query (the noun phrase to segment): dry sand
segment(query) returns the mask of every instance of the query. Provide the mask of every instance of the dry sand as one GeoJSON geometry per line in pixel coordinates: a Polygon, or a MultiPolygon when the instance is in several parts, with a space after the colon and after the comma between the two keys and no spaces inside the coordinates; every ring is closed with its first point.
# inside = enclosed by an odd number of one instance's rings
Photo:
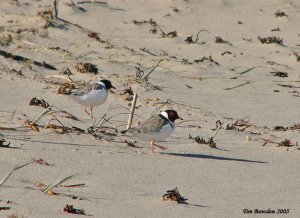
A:
{"type": "MultiPolygon", "coordinates": [[[[14,214],[20,217],[72,217],[60,210],[68,203],[85,210],[86,214],[98,217],[300,217],[299,195],[299,146],[292,146],[299,142],[299,126],[282,131],[272,130],[276,126],[290,127],[299,123],[300,93],[299,77],[300,33],[300,3],[295,0],[267,0],[263,1],[207,0],[123,1],[119,0],[71,6],[71,1],[63,0],[59,1],[58,19],[48,22],[37,13],[48,10],[51,1],[47,0],[0,1],[0,26],[1,50],[54,66],[58,70],[52,70],[27,62],[18,61],[0,56],[0,91],[1,95],[0,114],[0,135],[14,148],[1,148],[0,179],[15,165],[41,158],[51,165],[33,163],[14,172],[0,189],[0,207],[11,207],[0,211],[0,218],[14,214]],[[151,154],[148,142],[138,141],[136,148],[127,146],[124,140],[134,140],[109,130],[98,139],[89,134],[73,132],[60,134],[51,129],[40,128],[39,132],[34,131],[24,124],[25,120],[35,120],[44,109],[36,106],[29,106],[29,101],[34,97],[41,98],[58,108],[79,117],[81,122],[60,116],[56,117],[67,127],[75,126],[86,129],[107,112],[110,102],[116,108],[108,112],[108,117],[117,115],[104,125],[123,130],[126,125],[130,101],[122,93],[129,87],[139,95],[133,125],[147,118],[167,100],[172,101],[159,110],[173,107],[186,122],[178,123],[175,133],[161,145],[168,146],[168,150],[151,154]],[[46,78],[58,75],[66,77],[59,72],[67,67],[74,73],[70,77],[75,81],[95,82],[103,78],[110,79],[118,91],[109,94],[108,102],[94,109],[95,117],[91,120],[81,107],[66,96],[56,94],[59,87],[46,78]],[[44,195],[35,184],[39,182],[49,185],[59,179],[76,173],[80,174],[63,184],[86,184],[75,188],[57,187],[52,190],[59,195],[44,195]],[[162,201],[162,195],[176,186],[189,204],[178,204],[172,201],[162,201]],[[214,134],[217,119],[224,125],[214,138],[217,149],[196,142],[188,136],[201,136],[206,140],[214,134]],[[136,66],[147,73],[160,58],[164,59],[150,76],[147,83],[140,83],[140,79],[136,78],[136,66]],[[96,64],[99,70],[98,74],[76,72],[75,66],[79,62],[96,64]],[[257,37],[274,37],[283,38],[283,44],[262,44],[257,37]],[[289,209],[289,214],[255,214],[255,209],[268,210],[289,209]],[[249,126],[237,126],[232,130],[226,130],[226,124],[233,124],[239,119],[249,126]],[[278,147],[278,143],[286,139],[290,140],[291,147],[278,147]],[[193,42],[201,29],[197,43],[188,44],[185,40],[191,36],[193,42]],[[276,77],[271,72],[288,73],[288,77],[276,77]],[[89,32],[97,32],[99,40],[88,36],[89,32]],[[215,43],[216,36],[222,37],[224,43],[215,43]],[[252,210],[252,214],[244,214],[243,209],[252,210]],[[282,17],[273,15],[278,11],[284,13],[282,17]],[[266,139],[275,142],[264,145],[266,139]],[[7,131],[4,127],[17,129],[7,131]]],[[[38,121],[38,125],[45,125],[52,118],[48,115],[38,121]]],[[[60,125],[53,119],[50,123],[60,125]]]]}

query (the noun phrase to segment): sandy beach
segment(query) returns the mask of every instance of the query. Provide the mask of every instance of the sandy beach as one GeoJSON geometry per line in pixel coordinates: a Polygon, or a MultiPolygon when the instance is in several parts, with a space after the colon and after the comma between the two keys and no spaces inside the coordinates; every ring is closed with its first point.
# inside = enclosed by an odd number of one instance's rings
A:
{"type": "Polygon", "coordinates": [[[234,0],[167,0],[163,1],[115,0],[108,1],[68,0],[57,1],[57,11],[53,6],[53,0],[0,0],[0,152],[0,217],[20,218],[43,217],[79,217],[84,216],[63,211],[66,205],[71,205],[86,216],[101,217],[266,217],[299,217],[300,144],[300,97],[300,2],[293,0],[238,1],[234,0]],[[138,94],[132,126],[136,126],[154,114],[167,109],[175,109],[183,120],[176,122],[175,132],[160,144],[169,148],[151,153],[150,143],[121,133],[126,127],[134,93],[138,94]],[[71,87],[94,83],[102,79],[109,79],[116,88],[110,92],[106,103],[93,109],[94,117],[90,118],[79,104],[63,93],[71,87]],[[163,195],[177,187],[185,202],[163,201],[163,195]],[[42,99],[47,105],[29,105],[32,98],[42,99]],[[43,193],[46,188],[60,179],[72,177],[43,193]],[[30,164],[12,172],[5,182],[3,179],[11,169],[26,163],[30,164]]]}

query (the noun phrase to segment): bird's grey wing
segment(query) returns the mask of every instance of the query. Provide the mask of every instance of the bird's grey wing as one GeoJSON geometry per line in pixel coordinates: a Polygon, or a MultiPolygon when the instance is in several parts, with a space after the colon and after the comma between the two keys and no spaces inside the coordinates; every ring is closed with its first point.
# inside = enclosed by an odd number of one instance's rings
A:
{"type": "Polygon", "coordinates": [[[164,119],[163,119],[157,115],[154,116],[148,119],[142,123],[140,125],[129,130],[129,132],[137,132],[144,133],[155,132],[160,131],[161,128],[168,123],[168,121],[164,119]]]}
{"type": "Polygon", "coordinates": [[[93,86],[88,84],[89,85],[86,85],[82,87],[81,87],[78,89],[71,90],[71,95],[80,96],[82,96],[86,94],[93,89],[93,86]]]}

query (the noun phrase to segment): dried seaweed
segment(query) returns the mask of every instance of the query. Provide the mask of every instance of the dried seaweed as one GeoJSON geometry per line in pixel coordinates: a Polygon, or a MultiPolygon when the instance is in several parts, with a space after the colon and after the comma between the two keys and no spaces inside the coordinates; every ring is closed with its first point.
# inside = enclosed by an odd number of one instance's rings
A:
{"type": "Polygon", "coordinates": [[[3,210],[10,210],[11,208],[12,207],[2,206],[0,207],[0,211],[3,210]]]}
{"type": "Polygon", "coordinates": [[[288,15],[286,13],[279,10],[273,14],[275,15],[273,16],[278,17],[284,17],[284,16],[288,17],[288,15]]]}
{"type": "Polygon", "coordinates": [[[7,141],[3,138],[1,138],[0,141],[0,147],[9,148],[10,144],[10,142],[7,142],[7,144],[3,144],[7,141]]]}
{"type": "Polygon", "coordinates": [[[102,43],[106,43],[106,41],[101,39],[100,39],[99,35],[95,32],[89,32],[88,35],[88,37],[93,38],[98,41],[102,43]]]}
{"type": "Polygon", "coordinates": [[[300,62],[300,55],[298,53],[294,52],[293,54],[296,58],[297,62],[300,62]]]}
{"type": "Polygon", "coordinates": [[[274,71],[276,72],[269,72],[274,75],[272,76],[283,77],[288,77],[288,73],[279,71],[274,71]]]}
{"type": "Polygon", "coordinates": [[[295,125],[287,126],[288,127],[281,126],[277,126],[273,127],[273,131],[283,131],[292,130],[292,131],[296,130],[300,130],[300,124],[293,124],[295,125]]]}
{"type": "Polygon", "coordinates": [[[233,45],[228,41],[224,40],[219,36],[215,36],[215,41],[214,39],[215,43],[222,44],[226,44],[233,45]]]}
{"type": "Polygon", "coordinates": [[[177,33],[177,31],[173,31],[166,33],[161,30],[161,37],[164,38],[173,38],[178,36],[177,33]]]}
{"type": "Polygon", "coordinates": [[[291,140],[287,139],[284,140],[279,143],[278,142],[278,147],[289,147],[298,146],[298,145],[297,141],[294,145],[294,142],[293,144],[291,140]]]}
{"type": "Polygon", "coordinates": [[[12,43],[13,39],[12,41],[12,36],[9,34],[5,35],[0,37],[0,45],[3,46],[8,46],[12,43]]]}
{"type": "Polygon", "coordinates": [[[193,61],[196,63],[202,62],[201,63],[205,61],[208,61],[217,65],[218,67],[220,64],[218,62],[213,59],[212,58],[211,56],[207,57],[203,56],[205,57],[200,58],[202,59],[197,59],[193,61]]]}
{"type": "Polygon", "coordinates": [[[193,139],[196,143],[200,144],[204,144],[209,145],[209,147],[213,148],[217,148],[216,144],[213,139],[213,137],[211,137],[207,140],[206,140],[202,137],[199,136],[193,137],[190,135],[189,134],[189,139],[193,139]]]}
{"type": "Polygon", "coordinates": [[[36,98],[37,97],[35,97],[31,99],[29,105],[32,106],[32,105],[36,106],[40,106],[44,108],[48,108],[49,106],[49,105],[45,100],[36,98]]]}
{"type": "Polygon", "coordinates": [[[187,202],[186,202],[188,199],[180,195],[180,194],[177,187],[176,188],[172,190],[168,190],[166,194],[163,195],[163,201],[172,200],[170,201],[175,201],[179,204],[187,204],[187,202]]]}
{"type": "Polygon", "coordinates": [[[52,166],[54,166],[54,164],[50,164],[46,162],[46,161],[41,158],[37,159],[33,159],[33,162],[37,163],[41,165],[52,166]]]}
{"type": "Polygon", "coordinates": [[[75,208],[74,209],[73,205],[68,205],[68,204],[61,210],[64,212],[74,214],[86,215],[85,211],[83,209],[75,208]]]}
{"type": "Polygon", "coordinates": [[[199,36],[200,32],[201,32],[205,31],[209,33],[210,32],[205,29],[198,31],[198,33],[197,33],[195,41],[193,40],[193,36],[188,36],[185,40],[186,43],[189,44],[194,44],[198,42],[199,38],[199,36]]]}
{"type": "Polygon", "coordinates": [[[98,69],[96,65],[89,63],[84,63],[80,62],[76,64],[75,68],[78,72],[83,73],[91,73],[96,74],[98,73],[98,69]]]}
{"type": "Polygon", "coordinates": [[[264,44],[276,44],[283,45],[283,39],[276,36],[270,37],[261,37],[259,36],[258,38],[261,43],[264,44]]]}

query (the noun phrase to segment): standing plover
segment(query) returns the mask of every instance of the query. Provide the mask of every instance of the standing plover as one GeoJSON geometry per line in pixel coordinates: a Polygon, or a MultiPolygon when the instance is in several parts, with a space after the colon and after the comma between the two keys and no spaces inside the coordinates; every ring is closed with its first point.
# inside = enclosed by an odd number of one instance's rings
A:
{"type": "Polygon", "coordinates": [[[109,80],[104,79],[92,85],[89,84],[84,86],[77,89],[72,90],[69,94],[72,99],[78,103],[84,106],[84,110],[92,119],[93,115],[92,110],[94,106],[97,106],[103,104],[106,100],[108,96],[108,90],[112,88],[115,88],[111,83],[109,80]],[[88,112],[86,107],[90,107],[90,112],[88,112]]]}

